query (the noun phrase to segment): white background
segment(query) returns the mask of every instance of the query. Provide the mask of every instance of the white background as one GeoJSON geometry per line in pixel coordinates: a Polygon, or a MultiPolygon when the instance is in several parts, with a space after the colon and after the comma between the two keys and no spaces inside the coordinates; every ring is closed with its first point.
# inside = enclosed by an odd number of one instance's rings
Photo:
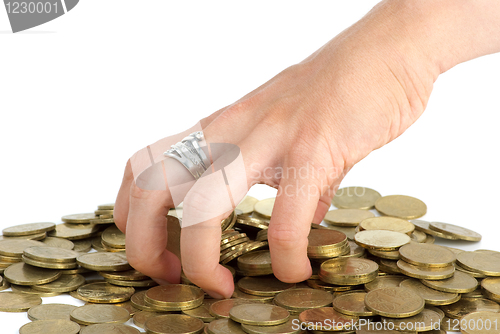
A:
{"type": "MultiPolygon", "coordinates": [[[[127,159],[137,150],[159,139],[190,127],[202,117],[236,100],[287,67],[302,60],[341,31],[362,17],[378,1],[169,1],[83,0],[71,12],[56,20],[22,33],[12,35],[5,10],[0,7],[0,124],[1,228],[17,224],[41,221],[59,222],[63,214],[93,211],[98,204],[114,201],[127,159]]],[[[420,198],[429,206],[428,215],[424,219],[450,222],[471,228],[483,234],[484,238],[480,244],[460,244],[465,248],[489,248],[499,250],[499,211],[500,165],[498,147],[500,137],[499,122],[500,55],[492,55],[460,65],[438,78],[426,112],[404,135],[360,162],[344,180],[342,186],[357,185],[371,187],[384,195],[405,194],[420,198]]],[[[0,313],[3,334],[17,333],[18,328],[28,321],[25,314],[0,313]]],[[[263,199],[275,193],[261,187],[250,191],[252,195],[263,199]]],[[[59,302],[59,297],[44,298],[45,303],[59,302]]]]}

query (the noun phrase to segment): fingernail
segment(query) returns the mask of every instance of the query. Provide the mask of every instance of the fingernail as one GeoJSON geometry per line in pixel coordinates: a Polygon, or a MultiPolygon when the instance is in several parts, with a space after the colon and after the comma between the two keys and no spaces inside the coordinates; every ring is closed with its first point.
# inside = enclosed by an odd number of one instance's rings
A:
{"type": "Polygon", "coordinates": [[[206,294],[207,293],[212,297],[216,299],[224,299],[224,297],[218,293],[213,291],[206,290],[206,294]]]}
{"type": "Polygon", "coordinates": [[[151,278],[160,285],[166,285],[171,284],[165,280],[158,278],[151,278]]]}

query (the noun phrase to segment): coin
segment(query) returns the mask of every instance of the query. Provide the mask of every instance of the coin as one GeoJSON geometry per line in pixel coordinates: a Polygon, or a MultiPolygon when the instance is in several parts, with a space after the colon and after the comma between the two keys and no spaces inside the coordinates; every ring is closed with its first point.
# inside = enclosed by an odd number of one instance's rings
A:
{"type": "Polygon", "coordinates": [[[350,250],[348,244],[346,235],[344,233],[334,230],[327,230],[311,229],[308,238],[308,242],[307,253],[310,258],[330,258],[342,255],[348,254],[350,250]]]}
{"type": "Polygon", "coordinates": [[[214,303],[218,301],[217,299],[204,299],[203,303],[199,306],[199,307],[187,310],[183,310],[182,313],[199,319],[205,322],[210,322],[216,319],[215,318],[214,316],[210,314],[210,306],[214,303]]]}
{"type": "Polygon", "coordinates": [[[61,218],[62,221],[66,223],[72,223],[76,224],[87,223],[91,222],[89,221],[96,218],[96,217],[94,213],[83,213],[79,214],[76,214],[66,215],[61,218]]]}
{"type": "MultiPolygon", "coordinates": [[[[230,319],[222,318],[224,319],[218,319],[210,322],[206,328],[206,332],[209,334],[244,334],[246,333],[242,328],[240,324],[230,319]]],[[[263,326],[258,326],[261,327],[263,326]]]]}
{"type": "Polygon", "coordinates": [[[98,209],[101,210],[114,210],[115,203],[108,203],[104,204],[98,205],[98,209]]]}
{"type": "Polygon", "coordinates": [[[19,239],[7,240],[3,239],[5,240],[0,240],[0,255],[15,257],[21,257],[23,253],[24,249],[33,246],[45,246],[45,244],[39,241],[31,240],[19,239]]]}
{"type": "Polygon", "coordinates": [[[454,319],[459,319],[470,313],[475,312],[485,312],[483,311],[500,313],[500,305],[493,301],[483,298],[463,298],[454,304],[441,306],[441,308],[445,313],[447,317],[454,319]]]}
{"type": "Polygon", "coordinates": [[[49,283],[57,279],[62,275],[61,271],[34,267],[24,263],[17,263],[13,264],[6,269],[4,273],[4,277],[11,283],[22,285],[33,285],[49,283]]]}
{"type": "Polygon", "coordinates": [[[74,243],[71,241],[66,239],[53,237],[45,237],[42,242],[48,246],[53,247],[57,247],[65,249],[72,250],[74,247],[74,243]]]}
{"type": "Polygon", "coordinates": [[[254,211],[254,207],[255,205],[258,201],[259,200],[251,196],[245,196],[245,198],[237,205],[235,209],[241,211],[241,214],[246,215],[250,214],[254,211]]]}
{"type": "Polygon", "coordinates": [[[135,291],[133,287],[122,287],[113,285],[106,282],[93,282],[95,283],[90,283],[80,286],[77,290],[78,295],[80,296],[82,300],[94,303],[116,303],[123,302],[129,300],[135,291]]]}
{"type": "Polygon", "coordinates": [[[381,196],[378,192],[372,189],[364,187],[348,187],[344,188],[338,189],[335,195],[332,200],[332,204],[338,208],[349,209],[370,209],[374,207],[375,203],[381,196]]]}
{"type": "Polygon", "coordinates": [[[242,324],[267,326],[272,325],[278,325],[286,322],[290,315],[288,311],[280,306],[259,303],[257,304],[248,304],[236,305],[230,310],[229,315],[232,320],[242,324]]]}
{"type": "Polygon", "coordinates": [[[187,315],[181,314],[165,314],[154,317],[148,319],[145,324],[145,328],[147,333],[156,334],[194,334],[201,333],[204,328],[204,322],[199,319],[187,315]]]}
{"type": "Polygon", "coordinates": [[[72,305],[62,304],[41,304],[43,305],[34,306],[29,309],[27,314],[29,319],[33,321],[44,320],[61,319],[66,320],[70,320],[70,313],[77,307],[72,305]]]}
{"type": "Polygon", "coordinates": [[[270,302],[274,299],[274,295],[272,296],[261,296],[248,294],[243,292],[237,288],[236,288],[233,293],[232,298],[238,299],[242,299],[246,301],[255,302],[259,302],[266,303],[270,302]]]}
{"type": "Polygon", "coordinates": [[[33,223],[18,225],[6,228],[2,230],[3,236],[21,236],[42,233],[55,229],[55,223],[33,223]]]}
{"type": "Polygon", "coordinates": [[[433,289],[441,291],[457,293],[466,293],[474,291],[478,285],[478,281],[472,276],[466,273],[458,271],[455,271],[454,275],[450,278],[442,280],[431,280],[433,281],[426,280],[422,280],[423,284],[433,289]]]}
{"type": "Polygon", "coordinates": [[[378,289],[368,292],[365,298],[365,306],[374,313],[383,316],[391,318],[405,318],[410,317],[419,313],[424,309],[425,302],[422,297],[411,290],[400,287],[391,287],[385,288],[378,289]]]}
{"type": "Polygon", "coordinates": [[[25,294],[35,295],[41,297],[48,297],[57,296],[61,294],[62,293],[54,292],[44,292],[33,289],[32,286],[21,285],[11,284],[10,287],[11,288],[13,292],[25,294]]]}
{"type": "Polygon", "coordinates": [[[140,311],[133,315],[133,323],[137,326],[141,328],[144,328],[145,323],[149,318],[164,314],[164,313],[155,312],[145,311],[140,311]]]}
{"type": "Polygon", "coordinates": [[[288,321],[284,323],[279,325],[267,326],[263,326],[242,324],[241,327],[244,332],[251,334],[296,334],[301,333],[298,318],[294,318],[291,316],[288,321]]]}
{"type": "Polygon", "coordinates": [[[80,326],[76,323],[70,320],[56,319],[52,320],[40,320],[23,325],[19,330],[19,334],[37,334],[41,333],[54,334],[78,334],[80,331],[80,326]]]}
{"type": "Polygon", "coordinates": [[[98,226],[93,224],[76,224],[65,223],[61,224],[57,224],[55,230],[48,232],[48,236],[62,238],[70,240],[75,240],[84,239],[93,236],[98,230],[98,226]]]}
{"type": "Polygon", "coordinates": [[[137,280],[133,281],[134,280],[120,280],[110,279],[106,278],[105,281],[111,284],[119,286],[130,287],[152,287],[157,285],[159,284],[155,281],[151,279],[142,280],[138,281],[137,280]]]}
{"type": "Polygon", "coordinates": [[[61,292],[59,293],[73,291],[85,283],[85,278],[81,275],[77,274],[75,275],[63,275],[56,280],[52,282],[46,284],[36,285],[32,286],[35,290],[47,292],[61,292]]]}
{"type": "Polygon", "coordinates": [[[358,226],[360,222],[368,218],[376,217],[371,211],[360,209],[338,209],[336,210],[332,210],[327,212],[324,218],[325,222],[332,225],[343,226],[358,226]]]}
{"type": "Polygon", "coordinates": [[[95,324],[82,328],[80,334],[137,334],[142,333],[137,329],[128,325],[120,324],[95,324]]]}
{"type": "Polygon", "coordinates": [[[271,218],[271,216],[275,201],[275,198],[269,198],[257,202],[254,207],[254,211],[258,213],[260,215],[267,218],[271,218]]]}
{"type": "Polygon", "coordinates": [[[402,319],[382,318],[382,321],[387,323],[389,328],[393,328],[403,330],[416,330],[419,332],[424,332],[428,333],[428,331],[439,328],[441,323],[441,319],[438,313],[432,310],[424,308],[420,313],[411,317],[406,318],[402,319]]]}
{"type": "Polygon", "coordinates": [[[222,264],[226,264],[240,256],[249,252],[268,246],[268,242],[266,241],[256,241],[254,242],[250,242],[243,244],[239,247],[233,251],[227,253],[223,255],[221,255],[220,259],[220,263],[222,264]]]}
{"type": "Polygon", "coordinates": [[[403,233],[385,230],[366,230],[358,233],[354,235],[354,241],[359,245],[365,248],[369,249],[373,249],[389,251],[396,250],[402,246],[409,243],[411,239],[409,236],[403,233]]]}
{"type": "Polygon", "coordinates": [[[392,260],[399,260],[400,258],[399,250],[398,252],[397,250],[391,251],[382,251],[374,249],[368,249],[368,252],[373,255],[374,255],[379,258],[382,258],[392,260]]]}
{"type": "Polygon", "coordinates": [[[77,267],[78,266],[76,262],[70,263],[60,263],[52,262],[38,261],[30,258],[23,255],[21,260],[25,263],[35,267],[53,269],[72,269],[77,267]]]}
{"type": "Polygon", "coordinates": [[[404,219],[399,218],[382,216],[383,217],[376,217],[368,218],[360,222],[359,226],[360,230],[386,230],[398,232],[403,233],[409,235],[414,231],[415,227],[412,223],[404,219]]]}
{"type": "Polygon", "coordinates": [[[367,309],[364,302],[366,292],[362,291],[350,291],[341,294],[336,297],[333,301],[333,308],[337,311],[341,313],[353,316],[374,316],[373,312],[367,309]]]}
{"type": "Polygon", "coordinates": [[[429,222],[422,220],[410,220],[410,222],[414,224],[416,230],[426,233],[429,236],[436,236],[445,239],[456,240],[453,236],[449,235],[430,229],[430,222],[429,222]]]}
{"type": "Polygon", "coordinates": [[[452,277],[455,271],[455,266],[451,265],[447,267],[435,268],[426,268],[413,265],[406,262],[402,260],[397,261],[397,266],[402,273],[410,277],[421,279],[434,280],[440,280],[452,277]]]}
{"type": "Polygon", "coordinates": [[[488,298],[498,302],[500,302],[500,277],[490,277],[483,279],[481,282],[481,286],[488,298]]]}
{"type": "Polygon", "coordinates": [[[245,293],[253,295],[264,296],[273,296],[285,290],[295,287],[295,283],[288,283],[282,282],[273,276],[262,276],[260,277],[244,277],[240,279],[237,283],[239,289],[245,293]]]}
{"type": "Polygon", "coordinates": [[[89,304],[77,308],[73,310],[70,314],[70,319],[82,325],[88,325],[102,323],[123,323],[127,321],[130,317],[129,312],[125,309],[118,306],[112,305],[103,305],[89,304]]]}
{"type": "Polygon", "coordinates": [[[130,300],[133,306],[138,309],[151,312],[152,312],[156,311],[151,307],[145,304],[144,297],[146,291],[141,291],[136,293],[131,296],[130,300]]]}
{"type": "Polygon", "coordinates": [[[457,255],[457,263],[461,266],[468,270],[480,273],[489,276],[500,276],[500,252],[463,252],[457,255]]]}
{"type": "Polygon", "coordinates": [[[333,300],[333,296],[329,292],[325,291],[307,288],[299,288],[295,289],[291,289],[281,292],[274,297],[274,303],[290,311],[303,311],[307,309],[321,307],[325,307],[331,305],[333,300]]]}
{"type": "Polygon", "coordinates": [[[399,287],[399,284],[403,281],[407,279],[408,279],[408,277],[396,275],[387,275],[385,276],[380,276],[376,277],[373,281],[369,282],[364,285],[366,291],[370,291],[381,288],[388,287],[399,287]]]}
{"type": "Polygon", "coordinates": [[[403,260],[407,262],[420,267],[433,268],[441,268],[451,266],[456,259],[456,257],[454,253],[445,247],[437,245],[413,243],[402,246],[399,250],[400,255],[403,260]]]}
{"type": "Polygon", "coordinates": [[[411,240],[419,243],[423,243],[425,242],[427,238],[427,234],[423,232],[418,230],[414,230],[410,236],[411,240]]]}
{"type": "Polygon", "coordinates": [[[459,226],[447,223],[437,222],[430,222],[430,229],[436,231],[440,232],[446,235],[449,235],[454,238],[459,240],[474,241],[480,241],[482,237],[480,234],[469,229],[459,226]]]}
{"type": "Polygon", "coordinates": [[[113,225],[104,230],[101,236],[103,244],[109,247],[118,248],[125,248],[125,234],[118,229],[116,225],[113,225]]]}
{"type": "Polygon", "coordinates": [[[304,324],[305,328],[309,330],[313,329],[315,330],[330,331],[344,331],[349,330],[355,328],[356,323],[357,325],[358,318],[342,314],[336,311],[331,307],[324,307],[322,308],[318,308],[306,310],[299,314],[299,318],[300,322],[304,324]]]}
{"type": "Polygon", "coordinates": [[[47,233],[43,232],[43,233],[32,234],[28,235],[11,237],[0,235],[0,240],[42,240],[46,238],[47,233]]]}
{"type": "Polygon", "coordinates": [[[378,273],[378,265],[373,261],[367,259],[357,258],[340,258],[336,259],[331,259],[322,263],[320,268],[319,277],[322,281],[332,284],[343,285],[354,285],[363,284],[374,280],[378,273]]]}
{"type": "Polygon", "coordinates": [[[455,293],[446,292],[435,290],[426,286],[419,281],[415,279],[408,279],[401,282],[400,287],[406,288],[416,293],[423,298],[428,305],[446,305],[451,304],[459,300],[461,297],[459,294],[455,293]]]}
{"type": "Polygon", "coordinates": [[[21,312],[26,311],[30,308],[37,305],[41,304],[42,300],[39,296],[12,292],[0,292],[0,311],[5,312],[21,312]]]}
{"type": "Polygon", "coordinates": [[[260,251],[256,251],[245,254],[241,256],[237,259],[238,267],[243,270],[267,269],[271,267],[271,258],[269,250],[262,250],[260,251]]]}
{"type": "Polygon", "coordinates": [[[248,217],[242,216],[244,217],[238,217],[236,221],[235,226],[243,230],[253,231],[257,231],[264,230],[269,228],[269,222],[253,217],[248,217]]]}
{"type": "Polygon", "coordinates": [[[407,219],[415,219],[421,217],[426,214],[427,210],[425,203],[418,199],[413,197],[402,195],[391,195],[389,196],[385,196],[378,199],[375,204],[375,208],[381,213],[387,216],[389,216],[407,219]]]}
{"type": "Polygon", "coordinates": [[[24,249],[23,255],[30,258],[34,260],[40,261],[60,263],[75,263],[78,253],[72,250],[65,249],[57,247],[52,247],[44,245],[45,246],[34,246],[24,249]]]}
{"type": "Polygon", "coordinates": [[[87,239],[75,240],[73,241],[74,245],[74,249],[72,249],[76,252],[83,253],[89,252],[91,250],[92,246],[92,240],[88,238],[87,239]]]}
{"type": "Polygon", "coordinates": [[[98,271],[119,271],[130,270],[131,268],[124,254],[117,253],[97,252],[95,253],[91,253],[83,254],[77,257],[77,263],[81,266],[88,269],[98,271]]]}
{"type": "Polygon", "coordinates": [[[256,301],[245,299],[236,299],[230,298],[232,299],[224,299],[216,301],[209,306],[209,313],[216,318],[229,318],[229,312],[233,307],[237,305],[255,303],[256,301]]]}
{"type": "Polygon", "coordinates": [[[202,290],[196,286],[180,284],[168,284],[170,285],[165,285],[154,287],[146,291],[144,298],[145,304],[158,310],[167,311],[177,311],[196,308],[203,303],[204,294],[202,290]]]}
{"type": "Polygon", "coordinates": [[[460,329],[463,334],[495,334],[499,333],[500,314],[495,312],[481,311],[477,312],[470,313],[462,317],[460,321],[460,329]]]}

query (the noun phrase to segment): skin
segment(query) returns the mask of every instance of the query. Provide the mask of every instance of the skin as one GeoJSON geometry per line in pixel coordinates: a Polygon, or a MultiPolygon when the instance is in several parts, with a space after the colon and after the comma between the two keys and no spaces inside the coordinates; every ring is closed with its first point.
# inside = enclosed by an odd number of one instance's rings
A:
{"type": "MultiPolygon", "coordinates": [[[[273,269],[276,277],[285,282],[300,282],[310,277],[311,269],[306,250],[310,223],[321,222],[344,175],[358,162],[370,153],[398,137],[423,113],[435,82],[440,74],[460,63],[484,55],[500,51],[500,2],[496,0],[422,0],[417,1],[389,0],[380,3],[359,21],[338,35],[302,62],[288,68],[238,101],[200,120],[207,142],[236,144],[241,148],[247,176],[246,186],[261,182],[279,189],[268,233],[273,269]],[[306,167],[315,174],[299,178],[281,171],[306,167]]],[[[178,283],[181,263],[177,257],[165,249],[167,240],[165,216],[173,205],[169,191],[143,190],[136,186],[129,163],[115,205],[115,220],[118,227],[126,233],[127,255],[132,266],[161,283],[178,283]]],[[[229,271],[219,264],[220,221],[227,213],[197,225],[183,228],[181,235],[181,253],[183,270],[188,278],[215,298],[230,297],[234,289],[233,279],[229,271]]],[[[216,197],[201,186],[195,187],[184,197],[184,215],[218,206],[216,197]]],[[[174,171],[179,178],[190,179],[190,175],[179,162],[167,161],[165,168],[174,171]]]]}

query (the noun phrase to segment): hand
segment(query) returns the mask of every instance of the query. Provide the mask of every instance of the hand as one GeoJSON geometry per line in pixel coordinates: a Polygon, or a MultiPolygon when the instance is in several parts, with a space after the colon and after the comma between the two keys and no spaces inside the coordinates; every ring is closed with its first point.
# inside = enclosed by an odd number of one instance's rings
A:
{"type": "MultiPolygon", "coordinates": [[[[254,183],[264,183],[279,189],[268,234],[274,275],[284,282],[300,282],[310,277],[311,269],[306,250],[311,221],[318,224],[327,212],[336,188],[348,170],[372,151],[386,144],[404,132],[423,112],[437,76],[457,62],[468,59],[468,55],[448,61],[434,55],[430,57],[427,47],[436,46],[408,34],[414,12],[403,9],[400,1],[385,1],[360,21],[336,37],[304,61],[287,69],[235,103],[214,113],[200,122],[208,143],[232,143],[241,149],[246,175],[242,181],[248,189],[254,183]]],[[[118,227],[126,233],[127,253],[131,266],[161,282],[178,283],[181,261],[166,249],[167,239],[165,217],[173,204],[172,196],[169,190],[145,190],[137,186],[129,162],[115,206],[115,219],[118,227]]],[[[187,277],[214,297],[230,297],[234,288],[231,273],[219,264],[220,221],[225,215],[221,215],[181,230],[181,244],[182,267],[187,277]]],[[[184,197],[184,215],[188,216],[198,212],[211,212],[221,206],[216,192],[205,186],[196,184],[184,197]]],[[[189,180],[191,175],[176,160],[166,159],[165,169],[182,179],[189,180]]],[[[240,193],[235,199],[236,203],[244,197],[240,193]]],[[[412,22],[417,26],[423,22],[412,22]]]]}

